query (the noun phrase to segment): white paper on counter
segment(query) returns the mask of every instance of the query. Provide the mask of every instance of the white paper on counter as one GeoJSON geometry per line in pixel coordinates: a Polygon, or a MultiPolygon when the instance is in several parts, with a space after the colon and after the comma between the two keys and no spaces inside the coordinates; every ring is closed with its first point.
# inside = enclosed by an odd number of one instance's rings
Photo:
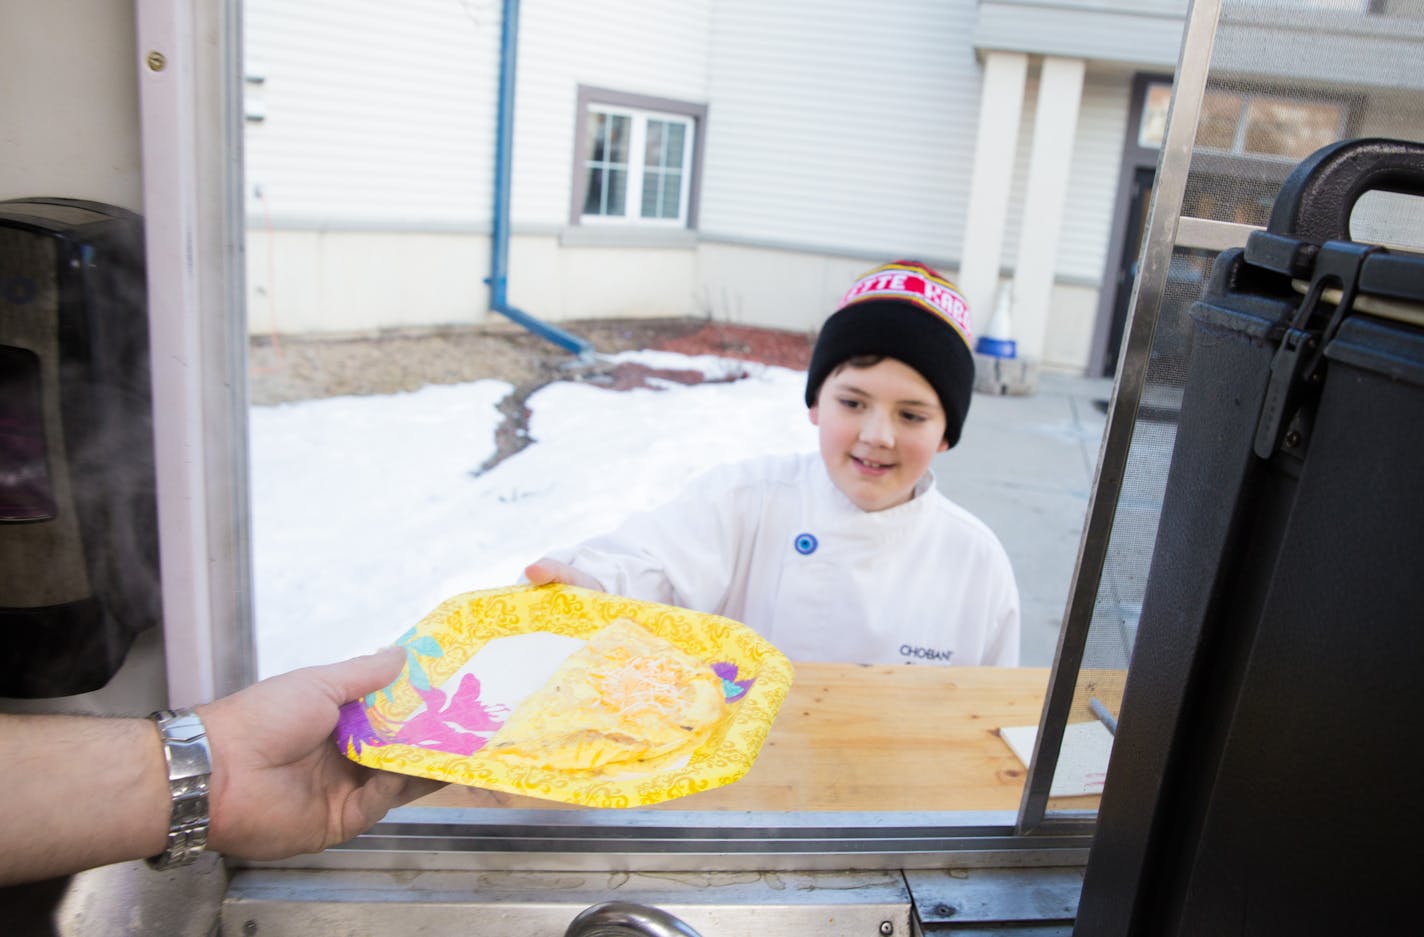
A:
{"type": "MultiPolygon", "coordinates": [[[[1100,794],[1103,790],[1114,737],[1099,720],[1066,725],[1056,770],[1048,796],[1057,797],[1100,794]]],[[[1027,769],[1032,757],[1038,725],[999,728],[999,734],[1027,769]]]]}

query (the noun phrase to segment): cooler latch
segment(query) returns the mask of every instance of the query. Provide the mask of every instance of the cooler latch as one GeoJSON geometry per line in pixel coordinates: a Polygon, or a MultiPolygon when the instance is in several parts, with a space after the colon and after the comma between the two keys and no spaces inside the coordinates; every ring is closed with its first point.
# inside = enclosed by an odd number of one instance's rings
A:
{"type": "MultiPolygon", "coordinates": [[[[1345,315],[1352,307],[1357,294],[1360,271],[1366,258],[1383,248],[1349,241],[1327,241],[1315,257],[1313,273],[1303,299],[1282,336],[1271,365],[1271,371],[1258,422],[1253,449],[1258,458],[1268,459],[1280,449],[1291,423],[1301,408],[1303,391],[1322,382],[1324,362],[1323,350],[1337,331],[1345,315]],[[1323,292],[1332,287],[1340,290],[1341,296],[1325,325],[1312,327],[1323,292]]],[[[1292,448],[1304,441],[1293,438],[1292,448]]]]}

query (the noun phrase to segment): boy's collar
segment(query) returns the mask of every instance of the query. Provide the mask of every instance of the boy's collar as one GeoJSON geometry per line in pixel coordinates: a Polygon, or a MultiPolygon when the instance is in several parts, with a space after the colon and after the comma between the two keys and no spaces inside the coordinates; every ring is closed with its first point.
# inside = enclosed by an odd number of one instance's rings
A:
{"type": "Polygon", "coordinates": [[[926,471],[916,483],[912,490],[911,501],[920,497],[934,487],[935,483],[935,477],[932,469],[927,469],[926,471]]]}

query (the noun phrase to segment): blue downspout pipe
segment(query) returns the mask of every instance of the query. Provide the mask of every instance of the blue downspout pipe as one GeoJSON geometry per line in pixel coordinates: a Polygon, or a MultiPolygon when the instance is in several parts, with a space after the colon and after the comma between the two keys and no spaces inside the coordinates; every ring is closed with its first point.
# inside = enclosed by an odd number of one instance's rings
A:
{"type": "Polygon", "coordinates": [[[509,304],[507,297],[509,226],[516,61],[519,0],[503,0],[495,162],[495,176],[491,247],[490,276],[484,281],[490,286],[490,308],[538,335],[581,357],[592,356],[593,348],[590,343],[540,320],[509,304]]]}

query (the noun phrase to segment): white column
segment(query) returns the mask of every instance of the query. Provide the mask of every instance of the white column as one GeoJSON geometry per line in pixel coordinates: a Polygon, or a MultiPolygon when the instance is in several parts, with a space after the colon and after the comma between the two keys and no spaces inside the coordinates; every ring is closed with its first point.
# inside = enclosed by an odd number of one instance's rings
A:
{"type": "Polygon", "coordinates": [[[1030,162],[1018,249],[1016,255],[1011,314],[1019,355],[1034,359],[1042,356],[1054,282],[1057,251],[1083,85],[1085,66],[1084,60],[1049,57],[1043,61],[1037,101],[1030,162]]]}
{"type": "Polygon", "coordinates": [[[956,280],[970,307],[972,329],[978,336],[988,324],[993,312],[1003,250],[1003,238],[1026,83],[1028,56],[1021,53],[989,52],[985,59],[975,153],[962,247],[960,268],[956,280]]]}

